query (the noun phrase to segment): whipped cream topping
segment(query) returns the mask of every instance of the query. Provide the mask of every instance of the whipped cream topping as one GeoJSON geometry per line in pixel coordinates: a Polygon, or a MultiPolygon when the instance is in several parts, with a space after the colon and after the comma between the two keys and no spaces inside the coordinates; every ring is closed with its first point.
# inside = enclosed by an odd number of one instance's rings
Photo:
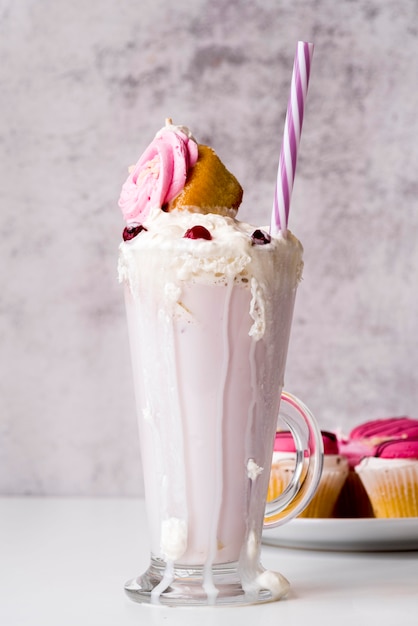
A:
{"type": "MultiPolygon", "coordinates": [[[[226,285],[231,281],[237,283],[250,290],[251,298],[249,313],[254,322],[249,334],[257,341],[264,336],[269,307],[265,308],[269,284],[282,279],[284,292],[290,285],[295,289],[301,278],[303,265],[301,244],[290,232],[285,240],[280,234],[263,246],[253,245],[251,235],[255,227],[251,225],[222,215],[192,213],[174,210],[168,213],[153,209],[145,219],[144,228],[135,238],[121,243],[118,270],[120,282],[127,282],[133,295],[138,292],[138,268],[149,262],[150,254],[158,252],[159,262],[166,264],[166,272],[158,274],[164,279],[160,291],[166,295],[166,308],[185,318],[191,314],[183,305],[181,295],[185,282],[193,282],[212,285],[226,285]],[[188,239],[184,234],[195,225],[204,226],[210,233],[211,239],[188,239]],[[284,265],[289,269],[285,272],[280,271],[284,265]]],[[[156,273],[154,279],[158,280],[156,273]]]]}
{"type": "Polygon", "coordinates": [[[156,133],[156,139],[163,135],[166,131],[170,131],[178,134],[180,133],[184,135],[189,139],[193,140],[197,145],[197,142],[192,133],[190,129],[186,126],[173,124],[172,119],[167,117],[165,124],[165,126],[156,133]]]}

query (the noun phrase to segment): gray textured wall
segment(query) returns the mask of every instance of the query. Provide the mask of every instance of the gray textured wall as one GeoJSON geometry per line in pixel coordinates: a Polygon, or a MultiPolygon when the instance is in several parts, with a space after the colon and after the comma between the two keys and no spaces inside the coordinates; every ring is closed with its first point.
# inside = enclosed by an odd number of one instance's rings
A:
{"type": "Polygon", "coordinates": [[[117,248],[123,223],[116,204],[127,166],[136,159],[168,115],[192,128],[199,140],[210,143],[246,188],[240,218],[263,224],[269,220],[294,52],[298,38],[315,42],[315,53],[289,225],[305,246],[305,278],[299,290],[285,386],[310,404],[323,428],[346,430],[363,420],[386,415],[418,414],[418,268],[418,119],[418,4],[416,0],[250,0],[142,0],[138,2],[103,0],[0,0],[1,293],[0,300],[1,375],[0,380],[0,493],[129,494],[141,492],[141,479],[128,348],[121,289],[116,280],[117,248]]]}

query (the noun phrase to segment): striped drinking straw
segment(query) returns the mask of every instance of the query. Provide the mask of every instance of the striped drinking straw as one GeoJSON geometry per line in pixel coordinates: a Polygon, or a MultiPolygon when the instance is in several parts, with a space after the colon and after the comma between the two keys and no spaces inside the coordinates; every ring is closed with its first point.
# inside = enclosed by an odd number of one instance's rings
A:
{"type": "Polygon", "coordinates": [[[294,63],[291,85],[279,163],[270,228],[271,234],[277,234],[280,230],[282,235],[286,236],[291,195],[293,188],[296,166],[298,149],[301,135],[305,103],[307,94],[312,56],[314,47],[312,43],[298,42],[294,63]]]}

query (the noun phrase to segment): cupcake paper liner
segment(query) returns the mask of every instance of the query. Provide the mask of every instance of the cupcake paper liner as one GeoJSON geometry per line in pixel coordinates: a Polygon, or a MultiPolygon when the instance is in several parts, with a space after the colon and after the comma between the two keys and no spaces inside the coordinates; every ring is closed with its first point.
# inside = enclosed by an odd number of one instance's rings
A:
{"type": "MultiPolygon", "coordinates": [[[[340,457],[340,462],[336,465],[334,461],[331,467],[327,467],[327,456],[318,488],[311,501],[298,517],[309,518],[325,518],[332,517],[335,504],[347,477],[348,471],[348,466],[345,460],[340,457]]],[[[294,460],[290,459],[286,459],[278,463],[273,465],[271,472],[268,493],[268,501],[272,500],[282,493],[289,483],[294,471],[294,460]]]]}
{"type": "Polygon", "coordinates": [[[369,468],[365,467],[356,469],[360,478],[369,497],[374,513],[375,517],[382,518],[418,517],[418,461],[415,461],[408,465],[406,464],[400,467],[390,467],[388,462],[388,466],[381,468],[369,468]]]}

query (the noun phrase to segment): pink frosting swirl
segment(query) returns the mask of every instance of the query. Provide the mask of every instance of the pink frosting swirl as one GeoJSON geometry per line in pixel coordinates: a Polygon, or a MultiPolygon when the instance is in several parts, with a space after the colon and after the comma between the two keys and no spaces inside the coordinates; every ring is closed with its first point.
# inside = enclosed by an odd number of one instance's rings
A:
{"type": "MultiPolygon", "coordinates": [[[[274,449],[275,452],[296,452],[295,443],[292,434],[288,431],[278,431],[275,438],[274,449]]],[[[328,431],[321,431],[325,455],[338,455],[338,445],[336,435],[328,431]]]]}
{"type": "Polygon", "coordinates": [[[354,428],[349,435],[349,439],[354,440],[365,439],[374,440],[374,442],[379,443],[386,440],[395,439],[402,437],[418,436],[418,420],[405,416],[400,417],[394,417],[377,419],[366,422],[354,428]]]}
{"type": "Polygon", "coordinates": [[[376,457],[391,459],[418,459],[418,437],[412,437],[408,439],[400,439],[391,441],[387,441],[379,445],[376,451],[376,457]]]}
{"type": "Polygon", "coordinates": [[[127,223],[143,223],[152,208],[157,207],[161,208],[175,198],[184,188],[188,171],[196,163],[198,156],[198,147],[196,142],[178,127],[168,126],[159,132],[132,169],[122,189],[118,204],[127,223]]]}

